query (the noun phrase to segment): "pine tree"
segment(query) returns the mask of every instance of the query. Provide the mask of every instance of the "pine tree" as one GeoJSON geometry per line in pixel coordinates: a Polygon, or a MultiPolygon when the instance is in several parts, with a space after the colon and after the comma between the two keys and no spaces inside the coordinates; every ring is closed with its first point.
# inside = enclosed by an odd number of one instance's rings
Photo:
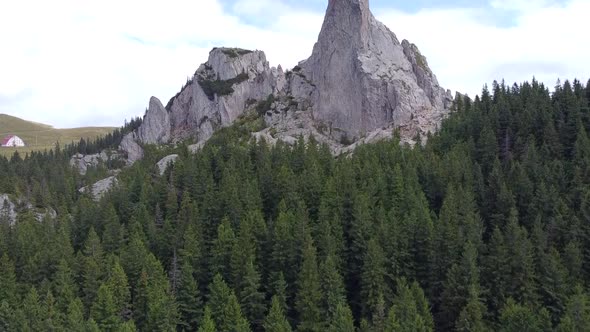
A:
{"type": "Polygon", "coordinates": [[[581,286],[575,288],[575,293],[569,298],[565,313],[561,320],[557,331],[561,332],[570,331],[588,331],[590,328],[590,299],[581,286]]]}
{"type": "Polygon", "coordinates": [[[199,320],[202,316],[202,302],[198,285],[193,276],[193,271],[192,266],[188,260],[187,260],[182,263],[180,283],[176,295],[178,305],[179,319],[179,330],[192,331],[196,330],[199,325],[199,320]]]}
{"type": "Polygon", "coordinates": [[[471,285],[469,291],[470,296],[467,303],[463,308],[459,315],[459,317],[455,324],[457,332],[484,332],[488,331],[484,322],[484,318],[485,307],[481,301],[479,295],[479,291],[476,286],[471,285]]]}
{"type": "Polygon", "coordinates": [[[468,242],[465,247],[460,264],[454,264],[449,271],[444,287],[442,298],[442,316],[439,322],[440,326],[445,326],[449,329],[453,329],[462,309],[469,303],[471,289],[477,293],[479,288],[479,272],[477,264],[477,252],[475,247],[472,243],[468,242]]]}
{"type": "Polygon", "coordinates": [[[103,208],[101,214],[102,224],[104,228],[102,245],[106,253],[118,253],[120,248],[123,244],[123,228],[120,222],[115,210],[113,206],[109,204],[109,207],[103,208]]]}
{"type": "Polygon", "coordinates": [[[97,297],[91,309],[91,316],[100,328],[101,330],[110,331],[114,331],[121,325],[121,321],[116,303],[111,288],[106,284],[102,284],[97,293],[97,297]]]}
{"type": "Polygon", "coordinates": [[[197,283],[206,281],[201,278],[204,274],[203,271],[202,262],[204,246],[202,234],[199,227],[191,223],[188,225],[184,234],[183,243],[183,247],[179,250],[180,255],[181,265],[182,266],[186,263],[190,264],[193,271],[193,275],[196,276],[197,283]]]}
{"type": "Polygon", "coordinates": [[[202,319],[201,320],[201,324],[198,330],[198,332],[214,332],[218,331],[215,325],[215,323],[212,317],[211,311],[209,307],[210,306],[206,306],[204,310],[204,315],[202,319]]]}
{"type": "Polygon", "coordinates": [[[397,319],[394,307],[392,307],[389,311],[385,325],[384,332],[395,332],[402,331],[399,320],[397,319]]]}
{"type": "Polygon", "coordinates": [[[41,305],[37,291],[35,287],[31,287],[30,291],[26,295],[22,304],[22,308],[26,329],[34,331],[40,331],[44,330],[44,318],[43,309],[41,305]]]}
{"type": "Polygon", "coordinates": [[[298,280],[298,291],[296,297],[296,308],[299,315],[299,324],[297,328],[298,331],[318,331],[322,325],[321,314],[319,306],[322,297],[318,269],[316,254],[316,250],[309,238],[303,253],[303,261],[298,280]]]}
{"type": "Polygon", "coordinates": [[[17,305],[17,292],[16,294],[17,286],[16,277],[13,263],[5,252],[0,259],[0,285],[2,285],[0,288],[0,304],[2,301],[6,301],[8,305],[17,305]]]}
{"type": "Polygon", "coordinates": [[[277,298],[282,309],[286,316],[290,312],[290,308],[287,302],[288,299],[287,294],[287,288],[288,286],[282,273],[283,272],[279,272],[272,275],[273,279],[270,286],[271,290],[270,292],[272,296],[277,298]]]}
{"type": "Polygon", "coordinates": [[[211,250],[211,271],[213,275],[220,273],[224,280],[231,280],[231,254],[236,242],[235,235],[229,220],[230,219],[224,218],[217,231],[217,239],[213,242],[213,246],[211,250]]]}
{"type": "Polygon", "coordinates": [[[213,279],[212,283],[209,286],[209,300],[207,305],[211,310],[211,314],[213,318],[216,322],[216,325],[219,326],[218,318],[222,316],[223,309],[229,298],[231,291],[227,284],[221,275],[217,274],[213,279]]]}
{"type": "Polygon", "coordinates": [[[551,331],[551,322],[549,321],[549,317],[547,313],[539,312],[540,313],[535,312],[529,307],[518,304],[511,299],[509,299],[502,310],[500,317],[500,331],[505,332],[516,332],[551,331]]]}
{"type": "Polygon", "coordinates": [[[53,282],[53,291],[56,297],[57,301],[57,307],[62,313],[66,313],[69,305],[75,298],[77,294],[77,285],[75,282],[73,274],[66,260],[62,259],[59,263],[53,282]]]}
{"type": "Polygon", "coordinates": [[[16,330],[16,326],[14,310],[8,303],[6,300],[0,301],[0,331],[4,332],[16,330]]]}
{"type": "Polygon", "coordinates": [[[283,304],[281,304],[281,300],[276,295],[272,297],[270,310],[263,323],[264,330],[268,332],[291,332],[292,330],[290,325],[285,316],[283,309],[283,304]]]}
{"type": "Polygon", "coordinates": [[[91,228],[84,247],[82,259],[83,269],[83,279],[82,288],[84,295],[85,306],[88,308],[94,303],[99,288],[104,275],[104,261],[102,245],[101,245],[100,240],[93,228],[91,228]]]}
{"type": "Polygon", "coordinates": [[[50,290],[47,293],[43,302],[44,319],[44,323],[46,331],[59,331],[63,330],[61,323],[61,315],[60,311],[56,307],[56,302],[54,297],[50,290]]]}
{"type": "Polygon", "coordinates": [[[351,310],[345,302],[340,302],[337,306],[334,314],[331,319],[328,329],[329,332],[352,332],[356,331],[354,326],[354,322],[351,310]]]}
{"type": "Polygon", "coordinates": [[[333,255],[328,255],[320,266],[320,273],[323,302],[323,311],[327,319],[333,319],[337,313],[338,307],[342,305],[342,303],[346,301],[346,292],[343,279],[336,265],[335,259],[333,255]]]}
{"type": "Polygon", "coordinates": [[[425,302],[424,296],[417,284],[414,287],[418,290],[413,292],[404,280],[398,280],[398,292],[397,297],[394,298],[394,302],[388,320],[390,323],[392,315],[396,318],[399,325],[399,331],[408,332],[412,331],[431,332],[433,331],[432,322],[432,317],[429,312],[425,312],[423,306],[425,302]]]}
{"type": "Polygon", "coordinates": [[[65,330],[69,332],[73,332],[84,331],[86,323],[84,317],[83,310],[84,310],[82,302],[79,298],[75,298],[77,299],[72,300],[68,306],[66,319],[65,324],[65,330]]]}
{"type": "Polygon", "coordinates": [[[566,276],[567,276],[567,271],[562,265],[560,256],[558,252],[555,248],[552,248],[547,256],[542,268],[542,274],[540,277],[540,289],[541,299],[545,308],[550,312],[553,323],[557,324],[565,309],[568,288],[566,276]]]}
{"type": "Polygon", "coordinates": [[[130,307],[131,295],[127,277],[123,269],[117,260],[114,265],[109,276],[106,284],[112,292],[115,308],[118,315],[121,319],[127,319],[130,315],[130,307]]]}
{"type": "Polygon", "coordinates": [[[376,239],[371,239],[368,243],[361,278],[361,296],[364,309],[363,311],[366,318],[377,312],[377,308],[380,299],[389,298],[389,290],[385,280],[386,275],[385,260],[382,249],[376,239]]]}
{"type": "Polygon", "coordinates": [[[237,298],[233,292],[229,296],[228,301],[224,307],[223,312],[219,326],[220,330],[225,331],[247,332],[251,331],[249,324],[245,317],[243,315],[239,304],[237,298]]]}
{"type": "Polygon", "coordinates": [[[131,320],[124,322],[117,330],[117,332],[136,332],[137,330],[136,326],[133,320],[131,320]]]}
{"type": "Polygon", "coordinates": [[[252,256],[247,262],[244,276],[243,276],[239,295],[240,303],[245,316],[248,320],[255,327],[261,326],[264,318],[264,314],[266,310],[264,302],[265,298],[264,293],[261,292],[260,275],[256,269],[252,256]]]}
{"type": "Polygon", "coordinates": [[[161,264],[153,255],[148,255],[148,261],[149,271],[150,273],[147,288],[147,319],[145,323],[145,329],[150,330],[167,331],[171,331],[176,328],[178,317],[177,305],[174,296],[171,292],[170,285],[167,279],[161,264]]]}

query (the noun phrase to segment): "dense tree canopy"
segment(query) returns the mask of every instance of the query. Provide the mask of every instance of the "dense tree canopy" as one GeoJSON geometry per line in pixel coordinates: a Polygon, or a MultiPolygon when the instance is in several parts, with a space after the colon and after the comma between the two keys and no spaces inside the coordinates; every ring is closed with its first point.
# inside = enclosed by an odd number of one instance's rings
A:
{"type": "Polygon", "coordinates": [[[146,147],[145,159],[119,173],[119,186],[97,202],[76,190],[105,176],[112,165],[102,165],[81,177],[68,164],[73,152],[93,152],[116,145],[124,133],[140,125],[137,119],[113,136],[89,144],[85,142],[47,152],[0,159],[0,191],[33,206],[19,206],[18,222],[10,226],[5,210],[0,215],[0,330],[65,331],[356,331],[585,331],[590,329],[590,88],[577,81],[559,84],[553,93],[536,81],[510,87],[498,82],[473,100],[458,94],[451,116],[443,123],[441,130],[420,147],[403,146],[396,140],[361,146],[351,156],[332,157],[327,147],[302,139],[292,146],[251,141],[246,121],[219,131],[199,154],[189,154],[186,147],[146,147]],[[153,164],[174,151],[181,157],[160,177],[153,164]],[[57,211],[57,216],[38,217],[47,207],[57,211]]]}

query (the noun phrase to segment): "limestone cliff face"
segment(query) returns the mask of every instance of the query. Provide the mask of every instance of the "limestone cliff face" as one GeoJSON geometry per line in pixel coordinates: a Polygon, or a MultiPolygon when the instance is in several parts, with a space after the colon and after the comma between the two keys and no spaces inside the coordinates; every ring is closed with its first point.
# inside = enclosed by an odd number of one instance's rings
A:
{"type": "Polygon", "coordinates": [[[205,141],[219,128],[231,125],[244,111],[249,104],[266,98],[271,94],[277,94],[285,86],[285,79],[282,69],[271,69],[263,52],[238,49],[222,48],[216,48],[210,52],[208,61],[199,67],[191,81],[164,107],[157,98],[152,97],[150,104],[142,125],[138,131],[139,140],[143,143],[152,144],[167,143],[191,138],[197,141],[205,141]]]}
{"type": "Polygon", "coordinates": [[[166,143],[170,138],[171,127],[170,124],[170,117],[168,112],[157,97],[151,97],[148,110],[141,127],[138,130],[138,136],[140,141],[147,144],[155,144],[166,143]]]}
{"type": "Polygon", "coordinates": [[[368,0],[330,0],[321,32],[310,58],[300,63],[301,72],[318,91],[311,94],[314,118],[331,128],[332,135],[345,135],[358,138],[365,137],[373,131],[392,126],[409,131],[406,135],[414,135],[419,132],[434,131],[441,118],[448,110],[451,100],[450,94],[441,88],[416,46],[406,41],[400,43],[394,33],[380,22],[376,20],[370,11],[368,0]]]}
{"type": "Polygon", "coordinates": [[[269,128],[254,134],[255,137],[276,141],[294,142],[300,136],[314,136],[318,141],[328,144],[335,154],[352,151],[358,145],[392,137],[394,130],[399,130],[403,142],[414,143],[414,137],[436,131],[442,120],[448,114],[452,99],[451,94],[440,87],[426,60],[416,46],[405,40],[400,42],[394,33],[374,17],[369,8],[369,0],[329,0],[324,23],[311,56],[292,70],[284,74],[281,68],[270,68],[263,52],[229,48],[215,48],[210,52],[208,61],[199,67],[194,76],[180,92],[169,101],[165,108],[155,96],[150,101],[149,108],[139,129],[126,137],[121,147],[131,157],[140,159],[143,152],[135,142],[147,144],[166,144],[188,139],[195,140],[194,150],[198,151],[217,129],[231,125],[240,115],[272,94],[275,101],[266,111],[265,120],[269,128]]]}

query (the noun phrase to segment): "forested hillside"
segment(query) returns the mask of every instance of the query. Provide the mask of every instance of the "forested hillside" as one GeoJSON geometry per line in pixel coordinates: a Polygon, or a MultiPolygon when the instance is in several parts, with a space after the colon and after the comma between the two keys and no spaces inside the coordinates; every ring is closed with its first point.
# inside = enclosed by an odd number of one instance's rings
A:
{"type": "Polygon", "coordinates": [[[33,213],[22,213],[12,227],[3,213],[0,218],[0,331],[356,331],[590,331],[590,86],[576,81],[557,86],[554,94],[536,81],[512,86],[495,84],[473,100],[457,97],[453,114],[425,146],[400,146],[397,140],[358,147],[351,156],[332,157],[328,148],[302,139],[294,147],[279,143],[275,146],[250,140],[247,121],[218,132],[199,153],[190,155],[185,147],[146,147],[146,158],[119,174],[119,186],[98,202],[76,190],[106,172],[98,168],[82,178],[67,163],[73,151],[98,151],[137,125],[137,121],[108,139],[26,156],[0,157],[0,192],[58,210],[57,218],[37,221],[33,213]],[[181,157],[160,177],[154,163],[174,151],[181,157]]]}

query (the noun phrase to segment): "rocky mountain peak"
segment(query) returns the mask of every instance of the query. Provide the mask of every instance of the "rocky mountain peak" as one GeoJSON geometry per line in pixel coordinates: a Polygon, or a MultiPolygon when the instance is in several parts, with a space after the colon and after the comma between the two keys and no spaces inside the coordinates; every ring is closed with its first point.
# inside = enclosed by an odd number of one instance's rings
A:
{"type": "Polygon", "coordinates": [[[199,67],[192,78],[185,84],[179,93],[172,97],[165,107],[158,98],[152,96],[142,124],[133,137],[129,136],[125,142],[130,142],[131,138],[145,144],[163,144],[188,139],[200,142],[209,139],[214,132],[219,128],[231,125],[252,103],[266,98],[271,94],[277,94],[286,84],[284,74],[281,69],[270,68],[263,51],[252,51],[239,48],[230,48],[222,47],[213,49],[209,54],[208,61],[199,67]]]}
{"type": "Polygon", "coordinates": [[[300,64],[304,74],[317,89],[317,93],[312,95],[314,117],[328,127],[332,136],[337,139],[344,136],[357,140],[368,136],[373,131],[389,127],[401,128],[402,136],[412,137],[419,133],[423,134],[435,130],[442,117],[448,110],[451,98],[440,86],[428,66],[426,60],[419,52],[416,47],[408,42],[400,43],[395,34],[373,16],[369,9],[369,2],[365,0],[334,0],[329,3],[322,29],[310,58],[300,64]]]}
{"type": "Polygon", "coordinates": [[[229,126],[246,111],[255,109],[263,115],[268,128],[253,135],[271,141],[295,142],[299,136],[313,136],[322,143],[327,143],[336,154],[352,150],[356,145],[392,137],[395,130],[400,130],[402,142],[415,143],[414,138],[419,134],[423,137],[437,130],[444,116],[448,113],[452,99],[450,93],[440,87],[425,58],[414,44],[404,40],[401,44],[395,34],[372,15],[368,0],[329,0],[324,22],[317,41],[309,58],[284,74],[282,67],[270,68],[264,52],[225,47],[215,48],[210,52],[208,61],[200,66],[193,77],[165,106],[155,97],[151,99],[142,126],[135,132],[128,135],[120,148],[130,155],[140,157],[141,150],[135,142],[150,144],[163,144],[188,139],[195,141],[200,148],[219,128],[229,126]]]}

